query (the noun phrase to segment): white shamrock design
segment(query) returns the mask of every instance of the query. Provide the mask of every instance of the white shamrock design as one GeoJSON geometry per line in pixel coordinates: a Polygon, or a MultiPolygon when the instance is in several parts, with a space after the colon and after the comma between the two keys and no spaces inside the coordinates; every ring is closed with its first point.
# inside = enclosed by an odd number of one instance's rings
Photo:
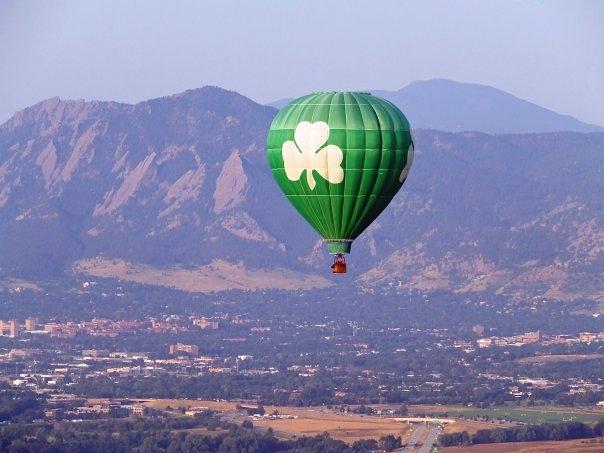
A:
{"type": "Polygon", "coordinates": [[[403,182],[407,177],[410,171],[411,166],[413,161],[414,153],[414,149],[413,144],[411,144],[408,150],[407,156],[407,160],[406,164],[401,173],[399,179],[400,182],[403,182]]]}
{"type": "Polygon", "coordinates": [[[290,181],[298,181],[305,169],[307,182],[312,191],[316,185],[313,173],[315,171],[328,182],[334,184],[341,183],[344,178],[344,172],[341,166],[343,155],[342,149],[335,145],[328,145],[322,148],[329,138],[330,129],[327,123],[321,121],[312,123],[304,120],[297,125],[294,134],[295,141],[286,141],[282,146],[282,154],[286,175],[290,181]]]}

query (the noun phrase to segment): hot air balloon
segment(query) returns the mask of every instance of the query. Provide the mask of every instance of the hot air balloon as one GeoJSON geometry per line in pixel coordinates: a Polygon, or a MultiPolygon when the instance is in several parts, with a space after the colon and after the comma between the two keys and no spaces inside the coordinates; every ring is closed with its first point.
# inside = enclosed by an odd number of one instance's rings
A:
{"type": "Polygon", "coordinates": [[[334,255],[333,273],[346,273],[345,254],[350,253],[352,243],[382,212],[405,182],[412,164],[414,148],[409,122],[401,111],[387,100],[362,92],[317,92],[294,100],[278,112],[271,124],[267,139],[267,157],[273,176],[287,198],[304,219],[325,239],[329,253],[334,255]]]}

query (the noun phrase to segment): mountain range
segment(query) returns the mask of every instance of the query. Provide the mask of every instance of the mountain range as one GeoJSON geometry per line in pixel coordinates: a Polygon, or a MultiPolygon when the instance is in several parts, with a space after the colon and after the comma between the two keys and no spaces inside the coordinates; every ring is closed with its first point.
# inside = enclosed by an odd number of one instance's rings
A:
{"type": "Polygon", "coordinates": [[[528,298],[604,300],[604,222],[603,133],[559,132],[493,135],[483,132],[451,132],[428,129],[415,129],[416,159],[407,183],[388,208],[354,244],[346,280],[335,280],[329,272],[330,259],[317,235],[288,204],[273,181],[265,159],[265,136],[276,109],[215,86],[134,104],[49,99],[17,113],[0,127],[0,271],[2,278],[55,279],[74,273],[93,278],[107,277],[202,292],[236,289],[304,289],[355,284],[361,291],[440,291],[500,294],[520,301],[528,298]]]}
{"type": "MultiPolygon", "coordinates": [[[[544,108],[496,88],[479,84],[463,83],[445,79],[434,79],[423,81],[416,81],[397,91],[377,90],[368,90],[373,94],[380,96],[391,101],[403,111],[414,128],[423,128],[454,132],[479,131],[493,134],[547,132],[569,131],[574,132],[604,132],[604,127],[582,122],[568,115],[563,115],[544,108]]],[[[293,99],[287,98],[270,103],[272,107],[281,108],[293,99]]]]}

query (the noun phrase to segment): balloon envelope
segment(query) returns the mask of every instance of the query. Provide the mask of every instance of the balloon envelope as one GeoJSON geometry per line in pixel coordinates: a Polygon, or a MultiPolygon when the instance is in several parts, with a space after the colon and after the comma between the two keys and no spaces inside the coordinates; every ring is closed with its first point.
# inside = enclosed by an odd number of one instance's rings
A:
{"type": "Polygon", "coordinates": [[[385,208],[407,179],[413,156],[413,141],[409,124],[403,113],[391,103],[368,93],[350,92],[320,92],[301,97],[280,110],[271,125],[267,139],[268,160],[274,177],[285,195],[296,209],[327,242],[329,253],[349,253],[352,241],[367,228],[385,208]]]}

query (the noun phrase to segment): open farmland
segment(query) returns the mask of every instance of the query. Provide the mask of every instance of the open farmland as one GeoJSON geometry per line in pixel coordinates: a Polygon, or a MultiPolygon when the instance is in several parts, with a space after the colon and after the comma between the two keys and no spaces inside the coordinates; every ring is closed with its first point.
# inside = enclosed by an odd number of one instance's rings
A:
{"type": "MultiPolygon", "coordinates": [[[[334,438],[349,442],[364,438],[378,438],[390,434],[397,436],[405,436],[409,429],[408,425],[389,418],[383,418],[354,414],[343,414],[324,407],[305,407],[265,406],[266,413],[278,412],[282,414],[288,414],[298,417],[294,419],[265,419],[252,421],[256,427],[272,428],[279,437],[290,438],[297,436],[311,436],[327,432],[334,438]]],[[[185,407],[206,407],[226,414],[231,421],[242,421],[247,418],[244,414],[234,415],[237,404],[233,402],[229,402],[186,399],[159,399],[145,401],[145,406],[158,409],[185,407]]]]}
{"type": "Polygon", "coordinates": [[[339,414],[327,411],[315,411],[311,409],[297,412],[298,419],[270,420],[262,420],[254,421],[254,425],[267,428],[271,428],[279,435],[284,435],[288,438],[292,435],[301,436],[313,436],[327,431],[334,438],[350,443],[362,438],[371,438],[378,439],[389,434],[404,437],[409,429],[408,425],[396,421],[392,419],[364,416],[353,414],[339,414]]]}
{"type": "MultiPolygon", "coordinates": [[[[256,427],[272,428],[279,437],[288,438],[303,436],[311,436],[327,432],[334,438],[350,443],[362,438],[378,438],[390,434],[401,437],[406,441],[411,431],[410,426],[390,418],[337,412],[324,406],[313,407],[265,406],[267,415],[275,411],[297,417],[292,419],[261,419],[252,421],[256,427]]],[[[456,422],[446,425],[444,431],[448,433],[466,431],[471,434],[483,429],[504,428],[514,426],[519,422],[528,423],[560,422],[565,421],[595,422],[604,418],[604,410],[578,409],[555,407],[525,407],[507,406],[482,409],[460,406],[414,405],[409,407],[411,413],[416,416],[447,413],[450,418],[457,418],[456,422]],[[470,420],[476,417],[480,420],[470,420]]],[[[237,402],[184,399],[158,399],[145,401],[144,405],[157,409],[185,407],[206,407],[223,413],[225,418],[237,424],[248,418],[246,414],[236,410],[237,402]]],[[[396,405],[371,405],[376,409],[396,408],[396,405]]],[[[472,452],[487,451],[476,447],[472,452]]]]}
{"type": "Polygon", "coordinates": [[[585,440],[553,441],[533,442],[523,442],[484,444],[462,447],[449,447],[439,450],[443,453],[553,453],[557,452],[572,453],[581,453],[585,452],[592,453],[600,453],[604,451],[604,444],[598,439],[587,439],[585,440]]]}

